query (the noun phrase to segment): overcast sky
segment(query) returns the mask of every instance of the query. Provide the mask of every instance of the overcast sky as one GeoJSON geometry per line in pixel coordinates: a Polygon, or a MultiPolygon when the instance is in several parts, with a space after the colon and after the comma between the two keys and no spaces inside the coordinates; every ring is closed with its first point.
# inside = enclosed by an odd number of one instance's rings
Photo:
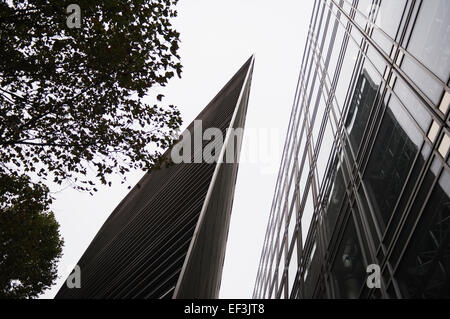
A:
{"type": "MultiPolygon", "coordinates": [[[[249,57],[255,52],[256,57],[247,116],[242,154],[245,158],[257,158],[259,163],[240,163],[220,294],[220,298],[251,298],[271,204],[283,146],[314,0],[282,0],[278,1],[256,0],[180,0],[178,7],[179,16],[173,21],[181,36],[180,53],[184,67],[181,79],[173,80],[163,92],[166,102],[177,105],[181,111],[184,123],[183,130],[219,91],[249,57]],[[247,143],[249,134],[267,135],[265,142],[249,148],[247,143]]],[[[77,262],[103,223],[116,206],[128,192],[127,185],[132,186],[143,176],[143,172],[132,172],[127,176],[128,184],[115,183],[112,187],[101,187],[94,196],[67,188],[56,193],[53,209],[60,225],[65,244],[59,266],[59,278],[55,286],[44,294],[41,298],[53,298],[69,272],[77,262]]]]}

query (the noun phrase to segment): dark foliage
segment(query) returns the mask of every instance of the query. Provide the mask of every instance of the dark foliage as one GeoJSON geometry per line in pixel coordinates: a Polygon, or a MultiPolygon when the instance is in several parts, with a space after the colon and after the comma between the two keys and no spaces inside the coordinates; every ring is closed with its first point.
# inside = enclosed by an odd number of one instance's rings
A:
{"type": "Polygon", "coordinates": [[[57,262],[61,255],[63,242],[58,231],[59,226],[49,208],[51,201],[47,188],[42,185],[31,183],[27,176],[18,176],[0,175],[0,298],[29,298],[38,296],[42,291],[51,286],[57,275],[57,262]]]}
{"type": "Polygon", "coordinates": [[[81,28],[68,28],[66,21],[70,14],[66,13],[66,7],[74,1],[48,0],[13,0],[8,2],[0,0],[0,170],[6,173],[31,173],[58,183],[71,179],[80,190],[95,190],[94,185],[97,180],[110,184],[108,176],[113,173],[123,175],[130,169],[150,169],[159,163],[161,152],[172,143],[172,137],[181,124],[180,114],[174,105],[161,106],[162,95],[155,93],[155,89],[165,85],[176,74],[181,75],[181,67],[178,54],[179,33],[173,29],[170,20],[177,15],[174,6],[178,0],[105,0],[101,1],[83,0],[75,2],[81,7],[81,28]],[[143,98],[154,95],[156,104],[149,105],[143,98]],[[90,166],[95,173],[96,179],[85,178],[90,166]]]}

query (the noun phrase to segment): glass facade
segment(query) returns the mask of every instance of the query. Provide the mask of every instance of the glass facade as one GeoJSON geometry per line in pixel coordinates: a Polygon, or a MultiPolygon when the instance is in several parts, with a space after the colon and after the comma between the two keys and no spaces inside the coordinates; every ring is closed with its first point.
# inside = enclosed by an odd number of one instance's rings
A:
{"type": "Polygon", "coordinates": [[[261,298],[450,298],[450,128],[449,108],[450,100],[450,2],[446,0],[316,0],[313,11],[272,206],[253,296],[261,298]],[[381,270],[381,288],[368,288],[367,283],[367,265],[378,264],[381,270]]]}

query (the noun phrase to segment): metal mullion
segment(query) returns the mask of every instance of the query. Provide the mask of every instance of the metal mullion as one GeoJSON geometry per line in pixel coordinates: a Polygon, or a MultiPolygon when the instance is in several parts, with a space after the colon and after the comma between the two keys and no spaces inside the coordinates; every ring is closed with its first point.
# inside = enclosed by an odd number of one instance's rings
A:
{"type": "MultiPolygon", "coordinates": [[[[432,184],[420,209],[419,213],[418,213],[411,230],[401,251],[397,261],[393,267],[392,265],[394,277],[403,258],[406,251],[409,247],[410,242],[425,210],[429,203],[429,200],[432,194],[442,175],[444,169],[442,166],[439,170],[439,172],[434,179],[432,184]]],[[[416,192],[414,200],[410,204],[408,210],[408,216],[411,211],[412,206],[417,196],[419,189],[416,192]]],[[[386,264],[390,263],[387,255],[386,260],[386,264]]],[[[392,246],[388,254],[392,253],[393,248],[392,246]]],[[[430,161],[429,165],[431,168],[432,161],[430,161]]],[[[398,236],[394,239],[398,240],[398,236]]],[[[401,226],[403,229],[404,223],[401,226]]],[[[406,216],[405,220],[409,217],[406,216]]],[[[430,157],[433,158],[435,157],[430,157]]]]}
{"type": "MultiPolygon", "coordinates": [[[[399,205],[401,201],[401,198],[405,195],[405,191],[410,180],[415,167],[419,161],[419,160],[422,155],[421,153],[424,147],[428,143],[424,140],[423,143],[419,150],[415,156],[413,164],[412,164],[402,188],[401,192],[397,200],[393,210],[393,213],[401,214],[402,217],[397,225],[397,229],[393,230],[394,234],[393,234],[392,238],[396,237],[397,233],[403,228],[398,226],[401,225],[408,210],[409,203],[414,201],[414,195],[416,190],[419,189],[423,181],[421,177],[426,175],[427,169],[427,162],[434,157],[430,154],[427,159],[424,160],[424,164],[421,169],[419,173],[418,180],[414,184],[412,189],[412,193],[408,197],[408,199],[406,203],[406,207],[400,212],[397,211],[399,205]]],[[[385,237],[387,236],[387,232],[392,223],[394,217],[392,214],[387,224],[386,225],[386,229],[384,233],[381,238],[381,242],[384,244],[385,237]]],[[[386,250],[388,250],[391,245],[390,242],[386,250]]]]}
{"type": "MultiPolygon", "coordinates": [[[[331,51],[329,50],[328,54],[330,55],[333,47],[335,46],[335,42],[337,32],[339,27],[340,20],[340,16],[341,15],[337,16],[332,12],[332,10],[330,6],[328,6],[328,10],[335,16],[335,25],[333,29],[333,34],[331,39],[330,40],[330,45],[331,51]],[[332,43],[334,44],[332,46],[331,43],[332,43]]],[[[335,79],[336,75],[336,71],[335,71],[332,82],[330,77],[330,90],[327,92],[328,96],[328,100],[333,100],[334,97],[335,99],[335,90],[337,82],[335,79]]],[[[344,34],[343,43],[340,43],[341,49],[341,53],[340,51],[339,56],[336,67],[336,70],[338,70],[340,64],[339,61],[341,60],[342,54],[342,47],[344,46],[345,38],[345,33],[344,34]]],[[[333,115],[335,122],[338,123],[337,117],[335,113],[336,112],[333,107],[333,115]]],[[[320,69],[320,62],[316,62],[316,63],[320,69]]],[[[325,86],[326,90],[328,89],[326,81],[325,82],[325,86]]],[[[328,70],[325,75],[329,77],[329,75],[328,70]]],[[[345,28],[344,27],[344,32],[345,32],[345,28]]],[[[333,104],[332,101],[331,104],[333,104]]],[[[338,13],[339,15],[339,10],[338,13]]],[[[316,55],[317,57],[317,52],[316,55]]],[[[338,126],[337,124],[335,125],[338,126]]]]}
{"type": "MultiPolygon", "coordinates": [[[[399,44],[399,49],[407,56],[418,66],[430,76],[443,87],[445,91],[450,93],[450,89],[447,84],[447,83],[444,82],[438,77],[430,70],[412,55],[405,49],[401,46],[399,44]]],[[[414,18],[412,22],[411,21],[409,22],[413,24],[412,25],[411,31],[405,44],[405,48],[407,48],[408,47],[415,29],[418,17],[419,17],[420,11],[422,8],[423,0],[419,2],[421,3],[416,2],[414,3],[418,3],[418,8],[415,14],[414,18]]],[[[411,15],[414,8],[412,4],[410,15],[411,15]]],[[[432,106],[435,103],[431,103],[432,106]]]]}
{"type": "MultiPolygon", "coordinates": [[[[366,158],[366,163],[361,163],[360,170],[362,178],[367,168],[368,163],[373,152],[374,145],[376,140],[378,136],[379,130],[383,121],[386,111],[389,107],[390,100],[392,97],[390,95],[389,100],[383,108],[379,123],[376,125],[377,127],[375,131],[369,133],[372,134],[373,142],[371,145],[362,156],[366,158]]],[[[408,117],[412,122],[421,134],[423,139],[427,141],[427,135],[421,128],[414,118],[410,113],[403,103],[398,97],[392,89],[387,86],[385,88],[386,92],[391,94],[395,96],[404,112],[408,115],[408,117]]],[[[383,106],[384,98],[380,99],[380,102],[383,106]]],[[[373,130],[376,127],[372,127],[373,130]]],[[[378,116],[379,113],[375,115],[378,116]]]]}
{"type": "MultiPolygon", "coordinates": [[[[374,49],[391,65],[392,69],[396,70],[398,74],[402,76],[402,78],[413,90],[417,92],[424,101],[434,110],[434,103],[417,87],[413,81],[411,81],[404,71],[400,67],[396,65],[395,60],[390,58],[378,45],[370,36],[366,36],[365,38],[374,49]]],[[[450,88],[439,78],[431,71],[419,61],[414,57],[406,50],[394,41],[393,45],[406,56],[412,59],[415,64],[421,68],[427,73],[441,85],[445,91],[450,93],[450,88]]],[[[342,12],[346,17],[357,29],[363,36],[368,34],[366,32],[361,30],[361,29],[353,20],[349,18],[345,11],[339,7],[340,12],[342,12]]],[[[329,0],[331,1],[336,4],[334,0],[329,0]]],[[[377,29],[382,30],[377,27],[377,29]]]]}
{"type": "MultiPolygon", "coordinates": [[[[416,201],[419,193],[422,187],[427,174],[429,172],[435,159],[441,160],[439,158],[440,155],[436,152],[437,145],[435,145],[434,150],[425,163],[424,167],[421,172],[411,195],[403,212],[403,217],[399,224],[399,226],[397,230],[393,236],[392,240],[387,250],[386,257],[386,262],[389,262],[389,256],[392,252],[394,248],[396,241],[404,228],[405,223],[409,216],[411,212],[412,207],[416,201]]],[[[417,215],[416,220],[408,237],[405,245],[400,254],[397,262],[394,268],[394,272],[396,272],[397,268],[400,263],[409,243],[417,225],[426,207],[429,203],[429,199],[433,191],[440,179],[444,171],[450,171],[450,169],[445,162],[441,162],[443,165],[439,168],[439,172],[437,173],[425,199],[423,202],[419,212],[417,215]]]]}
{"type": "MultiPolygon", "coordinates": [[[[285,159],[286,150],[288,143],[286,140],[283,153],[280,167],[280,171],[277,179],[275,193],[272,205],[271,213],[269,217],[269,221],[268,230],[266,234],[263,246],[263,250],[260,262],[260,267],[265,262],[266,248],[268,245],[270,234],[271,233],[269,230],[273,222],[274,217],[277,204],[277,198],[279,190],[279,186],[281,182],[282,169],[284,165],[283,163],[285,159]]],[[[303,64],[305,61],[305,57],[307,54],[308,40],[307,40],[302,60],[302,64],[301,69],[307,66],[303,64]]],[[[299,85],[301,80],[304,76],[301,70],[300,73],[297,85],[296,92],[295,96],[296,96],[299,91],[299,85]]],[[[288,133],[292,124],[293,118],[292,115],[290,120],[288,128],[288,133]]],[[[313,11],[314,12],[317,4],[317,0],[316,0],[314,4],[313,11]]],[[[311,30],[311,25],[314,15],[314,13],[311,18],[310,28],[311,30]]],[[[297,98],[295,97],[294,100],[294,105],[297,98]]],[[[256,292],[254,290],[254,295],[256,292]]],[[[258,278],[255,280],[258,281],[258,278]]],[[[298,101],[297,104],[298,106],[298,101]]]]}

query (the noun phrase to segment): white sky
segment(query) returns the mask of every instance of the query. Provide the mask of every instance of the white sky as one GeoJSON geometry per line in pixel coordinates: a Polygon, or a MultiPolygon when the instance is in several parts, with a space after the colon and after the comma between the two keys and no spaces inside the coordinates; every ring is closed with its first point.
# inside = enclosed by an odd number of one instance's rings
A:
{"type": "MultiPolygon", "coordinates": [[[[240,163],[220,294],[220,298],[251,298],[271,204],[283,146],[314,0],[282,0],[278,1],[258,0],[181,0],[178,5],[179,16],[173,21],[181,36],[180,53],[184,67],[181,79],[173,80],[163,92],[166,102],[177,105],[181,111],[184,123],[183,130],[219,91],[249,57],[255,52],[256,57],[245,129],[249,131],[272,132],[272,138],[258,148],[260,163],[240,163]]],[[[56,194],[53,210],[60,225],[65,244],[59,266],[59,278],[57,284],[40,297],[53,298],[69,272],[77,262],[103,223],[116,206],[128,192],[127,185],[133,185],[143,176],[143,172],[133,172],[127,176],[129,184],[114,183],[112,187],[101,187],[94,196],[67,188],[56,194]]],[[[245,143],[248,136],[244,135],[243,155],[248,154],[245,143]]]]}

